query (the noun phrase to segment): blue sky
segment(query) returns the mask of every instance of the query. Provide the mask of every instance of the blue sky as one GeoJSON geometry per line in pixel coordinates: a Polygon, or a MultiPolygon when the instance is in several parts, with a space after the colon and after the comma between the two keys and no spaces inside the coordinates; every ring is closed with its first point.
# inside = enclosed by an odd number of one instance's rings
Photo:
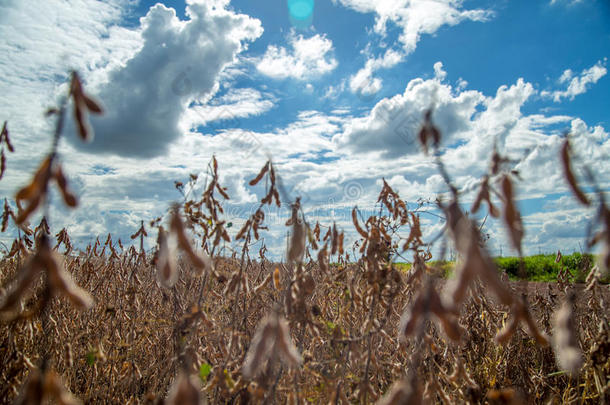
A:
{"type": "MultiPolygon", "coordinates": [[[[270,155],[292,197],[303,195],[306,213],[326,224],[336,221],[346,231],[349,242],[355,239],[348,213],[353,205],[372,210],[384,177],[407,201],[434,197],[447,191],[431,159],[424,155],[414,138],[425,110],[436,105],[434,119],[444,135],[443,158],[456,182],[463,188],[462,200],[467,208],[481,176],[485,173],[492,145],[514,160],[524,179],[516,185],[526,228],[526,253],[578,249],[594,212],[580,208],[568,192],[557,156],[563,131],[571,130],[578,155],[597,172],[601,188],[609,189],[610,80],[607,73],[610,50],[610,3],[602,0],[506,1],[390,0],[278,0],[259,2],[244,0],[133,1],[51,0],[46,2],[9,0],[0,5],[0,121],[7,120],[17,151],[9,155],[7,176],[0,181],[0,195],[10,198],[27,180],[50,143],[51,123],[41,115],[65,91],[68,71],[77,68],[86,82],[86,88],[106,105],[107,115],[91,120],[97,136],[91,144],[80,144],[69,127],[60,149],[65,168],[82,202],[77,210],[67,211],[59,204],[52,204],[53,228],[67,227],[81,244],[110,231],[124,240],[139,227],[139,219],[153,219],[180,197],[173,188],[174,180],[187,180],[189,172],[203,175],[213,153],[219,159],[221,180],[232,196],[226,218],[238,227],[264,191],[246,185],[270,155]],[[301,22],[290,17],[289,2],[295,10],[312,7],[312,15],[301,22]]],[[[265,241],[277,258],[283,255],[286,211],[267,213],[271,225],[265,241]]],[[[511,254],[502,222],[488,221],[485,228],[492,236],[489,247],[495,253],[511,254]]],[[[443,227],[435,217],[422,215],[429,239],[443,227]]]]}

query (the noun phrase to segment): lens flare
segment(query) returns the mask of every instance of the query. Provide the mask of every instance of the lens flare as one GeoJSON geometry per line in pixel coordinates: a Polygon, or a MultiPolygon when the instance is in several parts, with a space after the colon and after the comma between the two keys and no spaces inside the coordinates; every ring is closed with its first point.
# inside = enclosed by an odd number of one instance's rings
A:
{"type": "Polygon", "coordinates": [[[298,28],[305,28],[312,24],[311,23],[313,18],[314,0],[287,0],[288,9],[290,18],[292,25],[298,28]]]}

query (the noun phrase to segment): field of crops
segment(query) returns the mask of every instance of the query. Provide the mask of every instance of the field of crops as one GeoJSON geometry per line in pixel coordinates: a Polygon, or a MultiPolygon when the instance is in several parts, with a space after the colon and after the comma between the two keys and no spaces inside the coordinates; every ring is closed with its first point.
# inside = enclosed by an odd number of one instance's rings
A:
{"type": "MultiPolygon", "coordinates": [[[[566,179],[583,205],[599,204],[601,232],[592,236],[591,245],[602,244],[600,257],[579,257],[576,275],[572,256],[552,255],[553,283],[530,284],[508,278],[532,278],[526,260],[491,259],[477,225],[459,202],[460,195],[438,159],[438,167],[451,193],[451,200],[437,203],[446,223],[443,241],[453,247],[460,258],[450,270],[434,261],[427,242],[423,240],[418,213],[410,211],[397,193],[384,181],[379,197],[380,215],[363,218],[357,207],[352,210],[352,223],[360,238],[350,256],[344,244],[344,231],[333,224],[309,223],[300,202],[281,199],[274,165],[268,160],[249,186],[266,188],[260,206],[235,234],[230,234],[223,218],[223,202],[229,197],[219,181],[219,165],[214,157],[204,194],[175,203],[164,216],[143,224],[132,236],[135,248],[108,235],[80,252],[72,246],[68,230],[50,230],[44,219],[32,230],[27,222],[35,212],[44,211],[48,188],[58,186],[66,205],[76,207],[76,196],[72,195],[55,149],[39,166],[30,183],[16,193],[17,213],[5,202],[2,228],[17,226],[20,234],[0,264],[0,319],[0,402],[33,403],[53,399],[59,403],[157,403],[180,404],[217,403],[377,403],[386,404],[449,403],[606,403],[610,402],[610,364],[609,289],[601,281],[609,263],[610,212],[600,191],[595,202],[581,191],[572,172],[567,138],[562,155],[566,179]],[[289,204],[292,214],[286,225],[290,231],[285,264],[267,260],[265,246],[255,253],[249,248],[266,230],[263,206],[289,204]],[[146,254],[138,243],[150,231],[158,236],[154,254],[146,254]],[[217,253],[223,241],[238,241],[242,248],[229,257],[217,253]],[[408,270],[394,264],[397,256],[413,258],[408,270]]],[[[507,160],[494,151],[471,213],[487,207],[489,214],[503,219],[515,249],[520,252],[523,228],[512,187],[517,177],[507,160]],[[489,195],[497,186],[500,205],[489,195]]],[[[83,91],[77,75],[73,75],[70,94],[80,135],[88,137],[84,115],[102,111],[83,91]]],[[[419,137],[423,148],[437,149],[440,134],[427,113],[419,137]]],[[[8,131],[4,130],[1,141],[9,144],[8,131]]],[[[65,104],[54,112],[63,118],[65,104]]],[[[58,124],[54,149],[62,131],[58,124]]]]}
{"type": "MultiPolygon", "coordinates": [[[[568,255],[561,255],[559,260],[557,260],[557,254],[543,254],[528,256],[522,258],[516,257],[495,257],[494,261],[499,271],[506,273],[510,280],[515,280],[524,279],[529,281],[546,282],[553,282],[557,280],[558,275],[564,275],[571,281],[578,283],[584,283],[588,273],[597,258],[591,254],[573,253],[568,255]],[[520,271],[522,264],[525,271],[525,277],[521,277],[520,271]]],[[[451,277],[456,264],[454,261],[448,261],[434,262],[430,264],[440,267],[447,276],[451,277]]],[[[408,271],[412,268],[412,263],[406,263],[398,262],[394,264],[396,268],[404,271],[408,271]]],[[[607,277],[599,281],[604,283],[608,283],[609,279],[607,277]]]]}

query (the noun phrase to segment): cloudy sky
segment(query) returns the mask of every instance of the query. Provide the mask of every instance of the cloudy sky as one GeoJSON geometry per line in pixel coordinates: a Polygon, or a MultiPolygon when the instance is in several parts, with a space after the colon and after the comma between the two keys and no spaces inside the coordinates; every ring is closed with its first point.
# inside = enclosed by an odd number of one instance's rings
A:
{"type": "MultiPolygon", "coordinates": [[[[96,138],[83,145],[69,125],[60,146],[61,159],[81,206],[68,212],[52,194],[51,226],[55,232],[65,226],[81,246],[110,231],[124,241],[138,228],[140,219],[149,220],[165,212],[171,202],[182,198],[173,186],[174,181],[186,181],[190,173],[199,174],[203,184],[211,155],[218,157],[221,182],[232,196],[226,207],[226,217],[236,232],[264,192],[262,184],[253,188],[246,185],[270,156],[273,160],[289,199],[301,195],[309,220],[329,224],[334,220],[354,239],[348,213],[354,205],[370,213],[384,177],[414,208],[418,199],[431,199],[448,191],[431,158],[424,155],[415,139],[424,111],[434,105],[434,120],[443,133],[443,159],[454,182],[461,187],[465,208],[472,202],[478,181],[486,171],[493,145],[513,160],[523,179],[516,186],[526,228],[525,253],[578,250],[594,211],[582,209],[568,191],[557,156],[564,131],[571,131],[578,158],[596,172],[600,188],[610,187],[610,80],[607,73],[610,53],[610,3],[604,0],[500,1],[420,0],[167,0],[159,2],[140,0],[4,0],[0,7],[0,121],[6,120],[17,152],[7,155],[7,171],[0,183],[0,195],[9,198],[25,183],[50,146],[53,121],[42,114],[65,94],[71,69],[81,72],[87,90],[104,103],[106,115],[91,119],[96,138]]],[[[286,210],[268,212],[269,230],[264,236],[275,257],[283,256],[286,210]]],[[[512,254],[501,223],[488,220],[484,229],[492,236],[489,246],[494,254],[512,254]]],[[[434,215],[422,213],[428,240],[443,227],[434,215]]],[[[7,232],[0,240],[8,244],[13,234],[7,232]]]]}

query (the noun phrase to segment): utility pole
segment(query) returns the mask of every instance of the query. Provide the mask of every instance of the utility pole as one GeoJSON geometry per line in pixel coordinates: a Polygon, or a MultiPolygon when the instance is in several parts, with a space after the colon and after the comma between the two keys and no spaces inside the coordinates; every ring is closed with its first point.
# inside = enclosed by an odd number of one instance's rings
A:
{"type": "Polygon", "coordinates": [[[286,241],[285,256],[285,260],[286,264],[288,262],[287,257],[287,253],[289,249],[289,237],[290,233],[287,229],[286,234],[286,241]]]}

